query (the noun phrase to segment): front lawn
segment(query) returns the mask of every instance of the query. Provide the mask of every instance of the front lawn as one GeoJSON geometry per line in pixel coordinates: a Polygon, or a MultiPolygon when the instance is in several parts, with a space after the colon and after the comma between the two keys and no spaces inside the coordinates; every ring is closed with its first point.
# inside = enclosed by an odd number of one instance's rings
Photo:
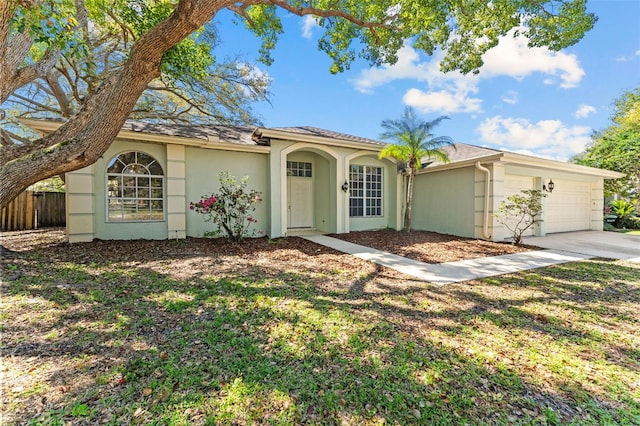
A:
{"type": "Polygon", "coordinates": [[[235,245],[213,240],[109,242],[53,246],[2,254],[2,416],[7,424],[272,424],[640,424],[640,264],[593,260],[447,286],[434,286],[296,238],[273,241],[262,239],[235,245]]]}

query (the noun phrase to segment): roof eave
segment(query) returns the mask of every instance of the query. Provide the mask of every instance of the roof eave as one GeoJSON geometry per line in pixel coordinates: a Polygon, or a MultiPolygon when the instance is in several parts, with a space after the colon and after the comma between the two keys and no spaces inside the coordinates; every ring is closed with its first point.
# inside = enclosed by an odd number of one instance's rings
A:
{"type": "Polygon", "coordinates": [[[601,177],[605,179],[616,179],[624,177],[624,173],[574,164],[560,162],[553,160],[507,152],[500,152],[495,154],[472,158],[460,161],[425,167],[417,172],[418,174],[431,173],[446,170],[468,167],[473,165],[478,162],[485,163],[489,163],[500,162],[504,164],[510,164],[519,165],[527,167],[535,167],[543,169],[577,173],[584,175],[601,177]]]}
{"type": "MultiPolygon", "coordinates": [[[[167,144],[173,144],[231,151],[246,152],[266,153],[270,152],[270,147],[258,145],[235,144],[223,141],[217,141],[212,138],[205,139],[184,137],[185,136],[172,136],[162,135],[137,131],[121,130],[116,137],[118,139],[125,139],[148,142],[153,142],[167,144]]],[[[65,123],[59,122],[36,119],[22,118],[18,120],[26,126],[42,133],[47,133],[55,131],[65,123]]]]}
{"type": "Polygon", "coordinates": [[[417,174],[431,173],[446,170],[450,170],[460,168],[468,167],[473,165],[477,162],[484,162],[482,163],[495,162],[499,161],[504,154],[504,152],[499,152],[499,153],[487,155],[486,156],[476,157],[464,160],[453,162],[435,165],[436,166],[428,166],[424,168],[417,171],[417,174]]]}
{"type": "Polygon", "coordinates": [[[571,163],[559,162],[559,161],[513,153],[509,152],[505,152],[502,161],[506,164],[517,164],[567,172],[572,172],[586,175],[603,177],[605,179],[616,179],[624,177],[624,173],[617,172],[604,169],[595,168],[571,163]]]}
{"type": "Polygon", "coordinates": [[[379,145],[372,143],[352,141],[341,139],[318,136],[311,135],[264,128],[257,128],[253,133],[254,141],[258,139],[267,138],[281,140],[286,140],[298,142],[308,142],[341,147],[353,148],[378,152],[384,148],[384,144],[379,145]]]}

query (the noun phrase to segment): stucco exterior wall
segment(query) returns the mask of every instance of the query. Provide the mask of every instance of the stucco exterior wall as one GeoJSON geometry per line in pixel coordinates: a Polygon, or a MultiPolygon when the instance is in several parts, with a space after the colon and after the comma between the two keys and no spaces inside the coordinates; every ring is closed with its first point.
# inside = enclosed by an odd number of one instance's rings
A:
{"type": "Polygon", "coordinates": [[[186,196],[185,209],[187,209],[186,218],[186,235],[193,237],[203,237],[205,233],[216,229],[216,225],[204,220],[204,216],[188,209],[189,202],[198,202],[203,195],[217,192],[220,186],[218,176],[221,171],[227,171],[239,181],[245,176],[249,177],[247,188],[256,190],[262,193],[263,202],[258,204],[253,217],[259,221],[252,225],[249,232],[255,231],[256,236],[268,234],[269,189],[268,156],[264,154],[204,149],[193,147],[186,147],[186,185],[185,192],[186,196]]]}
{"type": "Polygon", "coordinates": [[[415,177],[412,212],[412,228],[416,230],[424,230],[467,237],[474,237],[475,228],[474,213],[474,187],[475,173],[472,167],[457,169],[432,173],[419,174],[415,177]]]}
{"type": "Polygon", "coordinates": [[[66,204],[66,230],[68,239],[70,243],[81,242],[88,242],[93,240],[95,233],[95,228],[94,217],[95,213],[94,174],[94,165],[92,165],[66,174],[65,184],[66,190],[65,196],[66,204]]]}
{"type": "Polygon", "coordinates": [[[604,178],[597,178],[591,185],[591,197],[590,204],[591,202],[590,221],[590,230],[601,231],[603,230],[604,222],[604,178]]]}
{"type": "Polygon", "coordinates": [[[163,220],[150,222],[107,222],[106,185],[106,171],[109,161],[123,152],[134,151],[139,151],[153,156],[161,165],[165,174],[165,195],[167,191],[167,163],[166,146],[162,144],[140,142],[121,140],[116,140],[100,159],[93,165],[94,175],[95,212],[94,216],[95,238],[110,240],[147,239],[168,239],[167,224],[167,209],[165,200],[165,214],[163,220]]]}
{"type": "Polygon", "coordinates": [[[375,152],[354,149],[343,147],[279,140],[272,140],[269,162],[269,175],[271,190],[270,222],[269,235],[274,238],[283,236],[288,234],[287,211],[287,194],[286,161],[304,161],[305,158],[317,163],[314,187],[314,200],[315,228],[320,231],[342,233],[354,230],[377,229],[397,226],[397,206],[398,188],[396,168],[395,164],[386,160],[378,160],[375,152]],[[349,193],[341,190],[342,183],[348,181],[349,164],[355,164],[383,166],[384,186],[383,216],[374,218],[349,218],[349,193]]]}

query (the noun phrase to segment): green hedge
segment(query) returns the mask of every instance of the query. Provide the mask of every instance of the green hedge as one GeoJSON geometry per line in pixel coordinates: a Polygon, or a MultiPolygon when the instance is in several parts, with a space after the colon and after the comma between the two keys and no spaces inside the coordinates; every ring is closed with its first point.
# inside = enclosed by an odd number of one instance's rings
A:
{"type": "Polygon", "coordinates": [[[640,217],[636,216],[632,216],[627,218],[621,224],[622,228],[631,229],[640,229],[640,217]]]}

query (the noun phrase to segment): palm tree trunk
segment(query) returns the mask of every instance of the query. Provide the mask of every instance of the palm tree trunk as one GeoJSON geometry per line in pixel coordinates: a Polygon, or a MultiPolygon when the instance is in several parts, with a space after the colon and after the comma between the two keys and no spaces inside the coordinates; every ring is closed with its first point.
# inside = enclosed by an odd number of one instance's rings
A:
{"type": "Polygon", "coordinates": [[[412,203],[413,195],[414,175],[415,171],[413,167],[409,167],[409,173],[407,186],[406,203],[404,222],[404,229],[406,233],[411,233],[411,219],[412,203]]]}

